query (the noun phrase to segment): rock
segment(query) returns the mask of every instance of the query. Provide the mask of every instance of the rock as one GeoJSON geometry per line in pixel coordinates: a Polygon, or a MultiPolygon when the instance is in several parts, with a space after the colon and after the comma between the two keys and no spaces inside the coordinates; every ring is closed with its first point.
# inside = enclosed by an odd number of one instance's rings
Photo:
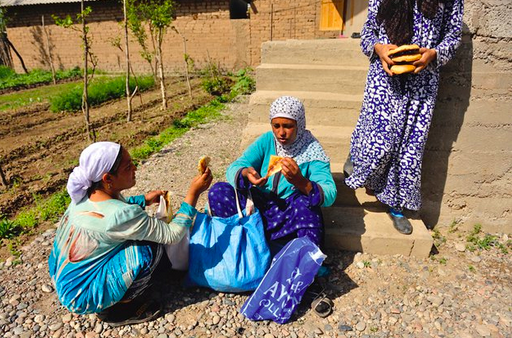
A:
{"type": "Polygon", "coordinates": [[[42,291],[46,293],[50,293],[53,292],[53,287],[47,284],[43,284],[41,287],[42,291]]]}
{"type": "Polygon", "coordinates": [[[463,243],[456,243],[455,245],[455,249],[460,252],[464,252],[466,249],[466,245],[463,243]]]}
{"type": "Polygon", "coordinates": [[[355,327],[357,331],[364,331],[364,330],[366,327],[366,323],[361,321],[357,323],[356,327],[355,327]]]}
{"type": "Polygon", "coordinates": [[[338,330],[342,332],[353,331],[353,328],[352,327],[348,325],[347,325],[342,324],[338,325],[338,330]]]}
{"type": "Polygon", "coordinates": [[[491,335],[491,332],[487,325],[477,324],[475,327],[476,330],[480,336],[486,337],[491,335]]]}
{"type": "Polygon", "coordinates": [[[481,260],[482,260],[480,256],[472,256],[471,259],[472,262],[477,263],[481,262],[481,260]]]}

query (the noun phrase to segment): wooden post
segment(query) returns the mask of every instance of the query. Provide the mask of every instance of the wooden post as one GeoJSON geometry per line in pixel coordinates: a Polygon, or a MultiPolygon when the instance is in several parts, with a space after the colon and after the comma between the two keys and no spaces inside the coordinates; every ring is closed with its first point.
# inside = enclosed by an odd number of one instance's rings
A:
{"type": "Polygon", "coordinates": [[[271,3],[270,16],[270,41],[274,40],[273,39],[273,3],[271,3]]]}

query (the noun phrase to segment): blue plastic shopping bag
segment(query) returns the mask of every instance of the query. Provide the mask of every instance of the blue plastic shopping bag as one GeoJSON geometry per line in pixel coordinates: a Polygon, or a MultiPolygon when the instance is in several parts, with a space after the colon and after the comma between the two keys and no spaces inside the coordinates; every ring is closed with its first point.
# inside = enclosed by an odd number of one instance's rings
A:
{"type": "Polygon", "coordinates": [[[195,223],[191,234],[189,252],[189,269],[185,282],[185,286],[201,286],[224,292],[242,292],[255,290],[271,263],[270,251],[265,238],[263,223],[260,213],[253,205],[251,197],[248,196],[246,209],[242,212],[237,198],[238,214],[228,218],[214,217],[201,213],[197,214],[195,223]]]}
{"type": "Polygon", "coordinates": [[[301,237],[293,240],[286,244],[273,259],[272,264],[260,284],[251,296],[247,300],[242,307],[240,312],[249,319],[254,320],[272,320],[278,323],[283,324],[289,320],[297,306],[300,302],[307,288],[313,281],[318,270],[326,257],[316,245],[306,237],[301,237]]]}

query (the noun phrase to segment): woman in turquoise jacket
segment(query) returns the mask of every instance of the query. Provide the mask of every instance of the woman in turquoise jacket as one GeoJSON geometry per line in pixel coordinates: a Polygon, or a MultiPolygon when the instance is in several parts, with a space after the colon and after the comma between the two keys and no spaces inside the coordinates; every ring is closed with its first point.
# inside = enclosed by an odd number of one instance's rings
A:
{"type": "Polygon", "coordinates": [[[270,240],[285,242],[293,238],[306,236],[321,247],[323,240],[323,220],[321,208],[331,206],[338,195],[330,169],[330,161],[317,139],[306,129],[305,110],[303,105],[296,97],[282,96],[273,102],[270,109],[270,121],[272,130],[262,135],[248,147],[241,157],[231,164],[227,170],[226,176],[229,183],[218,183],[211,187],[208,195],[210,210],[213,216],[228,217],[237,213],[234,187],[240,192],[239,197],[242,208],[245,207],[247,191],[250,190],[255,205],[263,216],[266,234],[270,240]],[[269,177],[266,176],[271,155],[283,157],[281,171],[269,177]]]}
{"type": "Polygon", "coordinates": [[[67,189],[72,201],[61,220],[55,238],[54,245],[48,260],[49,270],[59,301],[71,312],[82,314],[96,313],[98,318],[114,326],[139,323],[153,319],[160,315],[161,304],[151,301],[148,292],[150,286],[156,277],[157,266],[163,262],[164,244],[177,243],[185,236],[197,212],[195,208],[199,195],[209,187],[212,177],[209,169],[202,175],[194,178],[179,211],[169,224],[148,215],[144,210],[145,206],[157,202],[164,191],[152,191],[145,195],[135,196],[125,199],[120,192],[134,186],[136,181],[136,169],[127,150],[114,142],[98,142],[89,146],[81,153],[79,166],[75,167],[68,180],[67,189]]]}

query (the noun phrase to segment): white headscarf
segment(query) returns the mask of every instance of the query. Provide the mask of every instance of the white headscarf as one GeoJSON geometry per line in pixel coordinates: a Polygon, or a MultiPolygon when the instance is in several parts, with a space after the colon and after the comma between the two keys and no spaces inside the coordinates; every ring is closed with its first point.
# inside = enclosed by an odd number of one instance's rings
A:
{"type": "Polygon", "coordinates": [[[300,100],[294,97],[288,96],[281,96],[272,103],[270,109],[270,122],[277,117],[282,117],[291,119],[297,121],[297,136],[295,141],[289,145],[281,145],[276,138],[276,152],[278,156],[285,157],[289,157],[294,159],[298,165],[308,162],[316,160],[324,162],[330,162],[329,158],[325,153],[318,140],[313,136],[309,130],[306,130],[306,123],[305,110],[304,106],[300,100]]]}
{"type": "Polygon", "coordinates": [[[111,142],[98,142],[92,144],[82,151],[79,161],[79,166],[74,168],[68,179],[67,190],[73,202],[76,204],[84,198],[87,192],[87,189],[91,187],[92,183],[100,181],[105,173],[108,173],[112,168],[120,151],[121,147],[119,144],[111,142]]]}

